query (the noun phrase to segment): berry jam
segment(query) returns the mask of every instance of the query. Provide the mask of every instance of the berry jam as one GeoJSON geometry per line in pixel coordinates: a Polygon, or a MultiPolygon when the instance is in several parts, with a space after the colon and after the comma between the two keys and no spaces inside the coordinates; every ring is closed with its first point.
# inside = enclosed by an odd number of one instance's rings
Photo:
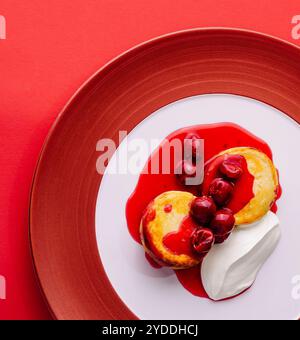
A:
{"type": "Polygon", "coordinates": [[[168,234],[163,238],[163,242],[164,246],[172,252],[177,255],[184,254],[196,259],[196,255],[192,248],[191,237],[193,233],[199,226],[194,222],[192,218],[188,216],[182,222],[177,232],[172,232],[168,234]]]}

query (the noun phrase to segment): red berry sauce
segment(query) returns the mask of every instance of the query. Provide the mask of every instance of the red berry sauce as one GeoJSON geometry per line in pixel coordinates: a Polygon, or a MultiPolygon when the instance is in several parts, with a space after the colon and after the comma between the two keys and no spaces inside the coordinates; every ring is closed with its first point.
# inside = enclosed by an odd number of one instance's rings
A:
{"type": "MultiPolygon", "coordinates": [[[[206,196],[209,192],[209,187],[212,181],[217,177],[224,177],[224,173],[219,174],[219,167],[227,156],[219,157],[215,158],[216,155],[227,149],[237,147],[252,147],[262,151],[272,160],[272,153],[270,148],[264,141],[237,125],[230,123],[218,123],[220,124],[200,125],[181,129],[169,135],[165,140],[170,142],[176,138],[183,142],[187,135],[191,134],[199,136],[204,140],[205,180],[202,186],[202,194],[206,196]]],[[[186,186],[182,184],[174,174],[176,166],[175,161],[177,155],[171,152],[170,163],[170,173],[166,174],[162,173],[162,167],[161,156],[166,143],[164,141],[151,156],[139,178],[138,183],[134,191],[128,200],[126,208],[126,215],[129,232],[136,242],[141,243],[140,236],[140,222],[146,207],[157,196],[167,191],[188,191],[197,196],[200,194],[199,188],[192,186],[186,186]],[[154,174],[150,171],[152,167],[159,170],[154,174]]],[[[253,183],[254,179],[248,170],[246,160],[242,157],[236,157],[236,165],[241,168],[241,175],[230,174],[230,169],[223,169],[223,172],[228,172],[230,178],[234,183],[234,188],[232,197],[230,201],[226,206],[235,213],[242,209],[253,197],[253,183]]],[[[179,231],[165,236],[163,241],[166,247],[176,254],[181,253],[189,254],[195,256],[191,247],[191,243],[187,241],[195,229],[195,224],[190,218],[186,218],[179,231]]],[[[177,277],[182,286],[194,295],[200,297],[208,297],[202,285],[200,272],[201,264],[190,269],[175,271],[177,277]]],[[[147,255],[148,260],[155,268],[160,267],[152,258],[147,255]]],[[[165,212],[169,214],[173,208],[165,206],[165,212]]],[[[278,186],[278,199],[281,194],[281,188],[278,186]]],[[[272,207],[272,211],[276,211],[276,201],[272,207]]],[[[155,217],[155,212],[149,217],[151,218],[155,217]]],[[[235,161],[231,157],[230,162],[235,161]]]]}
{"type": "Polygon", "coordinates": [[[164,236],[163,241],[164,246],[173,253],[177,255],[184,254],[196,259],[196,255],[192,248],[191,240],[191,236],[198,226],[193,220],[193,219],[188,216],[182,222],[177,232],[172,232],[164,236]]]}
{"type": "MultiPolygon", "coordinates": [[[[226,154],[221,156],[215,157],[207,162],[205,166],[205,177],[204,181],[202,185],[202,191],[204,195],[209,194],[210,188],[211,183],[218,177],[222,177],[222,173],[220,171],[220,167],[223,162],[230,159],[232,163],[236,162],[238,166],[242,169],[243,174],[238,178],[234,181],[234,185],[232,194],[229,203],[225,206],[232,210],[234,214],[241,210],[254,196],[253,190],[254,176],[249,172],[246,160],[243,156],[227,155],[226,154]]],[[[261,148],[256,148],[263,151],[272,159],[271,151],[267,152],[261,148]]],[[[244,144],[250,146],[252,145],[246,144],[244,144]]]]}

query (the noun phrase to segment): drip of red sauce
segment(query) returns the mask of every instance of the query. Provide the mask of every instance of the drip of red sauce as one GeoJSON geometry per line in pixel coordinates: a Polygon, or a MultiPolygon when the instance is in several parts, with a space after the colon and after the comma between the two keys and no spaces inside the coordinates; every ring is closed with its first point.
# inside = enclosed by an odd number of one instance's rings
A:
{"type": "MultiPolygon", "coordinates": [[[[200,272],[201,274],[201,264],[199,265],[189,269],[180,270],[176,270],[175,273],[179,281],[185,289],[195,296],[199,297],[204,298],[210,299],[205,290],[202,282],[200,272]]],[[[220,300],[221,301],[223,301],[230,300],[239,296],[243,294],[251,288],[251,285],[250,287],[246,289],[242,292],[235,296],[220,300]]]]}
{"type": "Polygon", "coordinates": [[[163,237],[163,242],[164,246],[176,255],[180,255],[184,254],[196,259],[196,255],[192,248],[191,241],[191,235],[199,226],[189,217],[184,218],[178,231],[169,233],[163,237]]]}
{"type": "Polygon", "coordinates": [[[171,204],[167,204],[164,208],[164,210],[167,214],[168,213],[172,212],[172,208],[173,208],[171,204]]]}
{"type": "Polygon", "coordinates": [[[199,265],[189,269],[177,270],[176,269],[175,273],[179,281],[186,290],[187,290],[194,295],[200,297],[204,298],[208,298],[208,296],[203,286],[200,273],[201,271],[201,265],[199,265]]]}
{"type": "MultiPolygon", "coordinates": [[[[135,190],[128,200],[126,208],[126,213],[128,228],[131,235],[138,243],[141,243],[140,236],[140,222],[145,209],[154,198],[164,192],[172,190],[183,191],[189,191],[195,195],[199,194],[200,188],[182,186],[174,176],[175,162],[177,155],[171,152],[170,163],[170,170],[167,174],[162,172],[162,155],[166,142],[170,142],[176,138],[183,142],[187,134],[192,133],[199,135],[205,141],[204,154],[204,158],[205,162],[210,161],[206,166],[210,165],[211,160],[214,156],[227,149],[235,147],[252,147],[258,149],[263,152],[272,160],[272,151],[264,141],[237,125],[229,123],[218,123],[220,124],[200,125],[186,128],[176,131],[167,137],[149,159],[140,177],[135,190]],[[151,173],[150,169],[156,169],[155,173],[151,173]]],[[[180,283],[190,292],[196,296],[203,297],[207,297],[201,281],[200,269],[201,265],[189,269],[183,270],[176,270],[175,272],[180,283]]],[[[233,211],[238,211],[240,206],[245,206],[253,196],[252,188],[253,180],[245,164],[242,164],[243,170],[246,176],[243,175],[240,183],[236,185],[236,198],[232,200],[229,206],[233,211]],[[242,187],[242,191],[237,189],[242,187]]],[[[175,253],[179,252],[190,253],[190,249],[185,246],[186,242],[182,241],[187,237],[182,235],[176,236],[171,234],[164,237],[164,245],[175,253]]],[[[158,266],[152,258],[147,254],[147,259],[155,268],[158,266]]],[[[281,190],[279,186],[278,193],[280,195],[281,190]]],[[[165,209],[166,214],[170,208],[165,209]]],[[[271,208],[275,210],[275,205],[271,208]]],[[[151,217],[155,216],[155,211],[151,217]]]]}

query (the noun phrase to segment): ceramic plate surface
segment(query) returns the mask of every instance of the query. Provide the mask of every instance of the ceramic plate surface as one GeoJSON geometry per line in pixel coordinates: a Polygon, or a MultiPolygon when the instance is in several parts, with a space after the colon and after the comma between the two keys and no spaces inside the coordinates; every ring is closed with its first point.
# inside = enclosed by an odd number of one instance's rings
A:
{"type": "Polygon", "coordinates": [[[295,182],[300,164],[300,158],[289,155],[297,155],[300,138],[299,125],[289,117],[270,106],[248,98],[229,95],[204,95],[192,97],[167,105],[148,117],[136,127],[122,143],[112,159],[102,180],[98,196],[96,211],[96,231],[99,251],[105,271],[115,290],[130,309],[141,319],[195,319],[263,319],[267,318],[294,319],[298,314],[300,302],[292,298],[292,280],[300,271],[300,263],[298,259],[298,239],[300,222],[296,223],[298,202],[295,198],[300,189],[300,183],[295,182]],[[152,140],[162,141],[166,136],[180,128],[192,125],[216,123],[225,121],[233,122],[247,128],[251,132],[265,140],[273,151],[275,164],[280,170],[280,178],[284,193],[278,204],[282,236],[279,245],[260,272],[252,288],[237,298],[217,303],[193,296],[181,286],[173,271],[168,269],[155,269],[145,260],[143,248],[134,242],[128,231],[124,209],[128,198],[135,188],[140,174],[139,166],[130,167],[130,174],[116,174],[116,165],[129,159],[138,144],[145,143],[149,148],[140,147],[139,155],[146,161],[156,146],[152,144],[152,140]],[[108,229],[102,226],[113,226],[108,229]],[[117,214],[111,212],[122,212],[117,214]]]}
{"type": "MultiPolygon", "coordinates": [[[[82,87],[67,105],[51,131],[42,152],[33,183],[30,212],[30,232],[33,256],[40,283],[51,310],[57,319],[181,319],[226,318],[296,318],[300,311],[299,300],[294,299],[292,279],[300,274],[299,253],[300,226],[297,220],[298,180],[299,159],[298,155],[300,111],[300,50],[295,46],[261,34],[233,29],[195,29],[161,37],[141,45],[120,56],[103,68],[82,87]],[[141,248],[129,237],[124,216],[126,200],[135,186],[138,175],[113,176],[109,175],[100,176],[96,170],[96,163],[99,156],[95,146],[100,139],[109,138],[118,141],[119,131],[129,131],[129,139],[141,136],[161,139],[178,128],[195,124],[219,122],[228,121],[237,123],[266,140],[273,150],[275,161],[280,171],[284,194],[279,203],[279,214],[283,236],[279,246],[264,267],[251,290],[234,300],[216,303],[194,297],[185,291],[167,269],[156,271],[145,262],[141,248]]],[[[113,157],[119,156],[123,147],[122,143],[113,157]]]]}

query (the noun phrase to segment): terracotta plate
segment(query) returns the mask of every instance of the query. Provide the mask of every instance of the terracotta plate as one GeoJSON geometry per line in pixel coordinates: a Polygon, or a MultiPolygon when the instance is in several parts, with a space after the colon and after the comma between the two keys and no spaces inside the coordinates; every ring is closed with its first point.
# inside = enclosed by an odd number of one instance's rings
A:
{"type": "Polygon", "coordinates": [[[292,45],[271,37],[251,32],[231,29],[196,29],[176,33],[161,37],[141,45],[120,56],[96,73],[77,93],[68,104],[52,129],[43,149],[35,175],[32,192],[30,212],[30,235],[34,260],[38,277],[50,308],[57,319],[128,319],[136,318],[118,296],[105,273],[97,247],[95,231],[95,208],[101,177],[96,171],[96,142],[102,138],[111,138],[117,141],[119,130],[130,131],[145,118],[158,109],[177,100],[200,94],[226,93],[249,97],[271,105],[300,123],[300,49],[292,45]]]}

